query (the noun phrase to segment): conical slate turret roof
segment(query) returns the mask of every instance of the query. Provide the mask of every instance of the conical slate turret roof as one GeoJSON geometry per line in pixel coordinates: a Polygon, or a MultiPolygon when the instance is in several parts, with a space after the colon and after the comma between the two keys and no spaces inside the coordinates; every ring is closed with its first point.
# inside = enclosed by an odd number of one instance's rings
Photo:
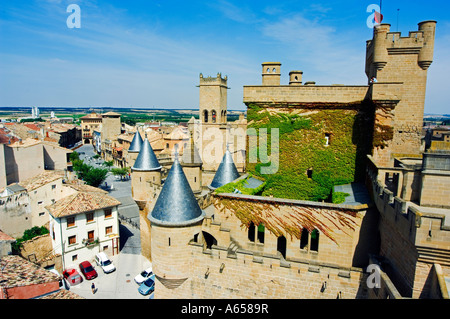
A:
{"type": "Polygon", "coordinates": [[[159,195],[152,212],[147,215],[151,223],[168,226],[183,226],[196,223],[202,220],[205,214],[200,208],[176,155],[175,160],[159,195]]]}
{"type": "Polygon", "coordinates": [[[228,148],[225,153],[217,171],[211,183],[208,187],[211,189],[215,189],[231,182],[240,177],[240,176],[235,165],[231,154],[228,148]]]}
{"type": "Polygon", "coordinates": [[[141,148],[142,148],[143,142],[142,138],[138,131],[135,134],[128,150],[128,152],[140,152],[141,148]]]}
{"type": "Polygon", "coordinates": [[[161,165],[160,165],[156,156],[147,138],[144,139],[141,149],[138,155],[132,168],[132,170],[143,171],[149,171],[161,169],[161,165]]]}

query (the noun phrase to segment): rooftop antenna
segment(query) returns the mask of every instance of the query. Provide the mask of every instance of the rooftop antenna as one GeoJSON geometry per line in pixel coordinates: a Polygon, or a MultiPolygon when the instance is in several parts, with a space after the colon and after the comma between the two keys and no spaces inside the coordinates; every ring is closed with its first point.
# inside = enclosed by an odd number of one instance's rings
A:
{"type": "Polygon", "coordinates": [[[399,13],[400,9],[398,7],[397,12],[397,33],[399,30],[399,13]]]}

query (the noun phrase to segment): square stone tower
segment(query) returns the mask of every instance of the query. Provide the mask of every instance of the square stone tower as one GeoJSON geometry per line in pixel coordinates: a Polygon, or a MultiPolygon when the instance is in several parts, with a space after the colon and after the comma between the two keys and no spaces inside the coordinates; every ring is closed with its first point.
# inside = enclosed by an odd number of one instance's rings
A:
{"type": "Polygon", "coordinates": [[[206,173],[211,172],[212,175],[219,165],[226,148],[227,118],[227,88],[227,75],[223,79],[220,72],[216,77],[204,77],[200,74],[199,94],[200,92],[199,105],[200,130],[201,136],[194,136],[203,162],[203,169],[206,173]]]}
{"type": "Polygon", "coordinates": [[[216,77],[204,77],[200,73],[200,82],[199,86],[200,90],[200,98],[199,103],[201,123],[206,125],[215,124],[226,124],[227,100],[227,75],[223,79],[219,72],[216,77]]]}
{"type": "Polygon", "coordinates": [[[401,154],[420,154],[421,148],[421,133],[423,122],[427,74],[427,70],[433,60],[433,56],[436,21],[425,21],[418,24],[418,31],[411,31],[407,37],[402,37],[400,32],[390,32],[390,24],[381,24],[374,27],[373,39],[367,41],[366,58],[366,74],[370,80],[375,77],[377,81],[371,85],[370,95],[376,106],[375,125],[375,134],[379,133],[382,140],[387,141],[386,145],[374,145],[374,158],[381,165],[392,164],[393,156],[401,154]]]}

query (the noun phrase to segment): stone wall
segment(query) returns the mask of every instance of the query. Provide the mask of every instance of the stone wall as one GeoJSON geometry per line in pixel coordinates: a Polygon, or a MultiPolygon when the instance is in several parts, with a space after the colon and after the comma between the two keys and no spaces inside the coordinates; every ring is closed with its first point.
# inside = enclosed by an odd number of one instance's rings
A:
{"type": "Polygon", "coordinates": [[[381,242],[380,247],[380,255],[388,259],[391,266],[387,273],[394,284],[403,297],[422,298],[428,298],[431,292],[431,271],[434,263],[441,264],[444,273],[448,273],[450,266],[450,225],[446,221],[448,214],[448,210],[419,206],[411,202],[405,201],[396,196],[377,179],[377,171],[369,167],[368,171],[371,182],[371,186],[374,202],[380,214],[381,218],[379,226],[381,242]]]}

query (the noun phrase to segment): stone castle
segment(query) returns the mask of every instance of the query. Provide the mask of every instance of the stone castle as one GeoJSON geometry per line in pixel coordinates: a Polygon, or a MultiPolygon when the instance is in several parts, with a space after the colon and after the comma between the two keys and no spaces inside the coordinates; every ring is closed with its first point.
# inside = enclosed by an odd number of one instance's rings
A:
{"type": "MultiPolygon", "coordinates": [[[[407,38],[390,31],[388,23],[375,26],[373,39],[367,42],[366,57],[367,85],[317,85],[312,82],[302,83],[302,71],[290,71],[288,85],[280,85],[281,62],[263,62],[262,84],[244,86],[243,99],[248,108],[247,119],[228,124],[226,101],[227,77],[200,77],[200,118],[189,122],[191,138],[181,157],[176,154],[167,176],[162,176],[161,167],[148,141],[137,134],[130,147],[136,155],[132,169],[132,194],[140,209],[142,254],[151,260],[156,278],[155,298],[421,298],[448,298],[448,283],[450,276],[450,228],[449,219],[450,153],[424,148],[421,135],[425,96],[427,70],[433,60],[435,21],[424,21],[407,38]],[[291,124],[300,119],[316,125],[311,138],[323,142],[317,149],[364,154],[348,168],[353,172],[359,170],[364,173],[345,185],[334,185],[334,190],[343,189],[350,195],[342,203],[265,196],[259,190],[265,185],[256,167],[249,162],[250,150],[245,130],[256,125],[268,125],[263,114],[289,115],[291,124]],[[355,138],[357,125],[341,127],[328,120],[329,113],[345,115],[366,128],[355,138]],[[340,142],[346,135],[358,145],[341,146],[340,142]],[[374,287],[372,268],[374,264],[377,268],[374,287]]],[[[294,153],[280,153],[280,166],[295,169],[293,160],[302,142],[289,140],[288,144],[294,153]]],[[[306,172],[300,172],[308,183],[319,169],[312,163],[306,172]]],[[[294,125],[293,133],[303,127],[294,125]]]]}

